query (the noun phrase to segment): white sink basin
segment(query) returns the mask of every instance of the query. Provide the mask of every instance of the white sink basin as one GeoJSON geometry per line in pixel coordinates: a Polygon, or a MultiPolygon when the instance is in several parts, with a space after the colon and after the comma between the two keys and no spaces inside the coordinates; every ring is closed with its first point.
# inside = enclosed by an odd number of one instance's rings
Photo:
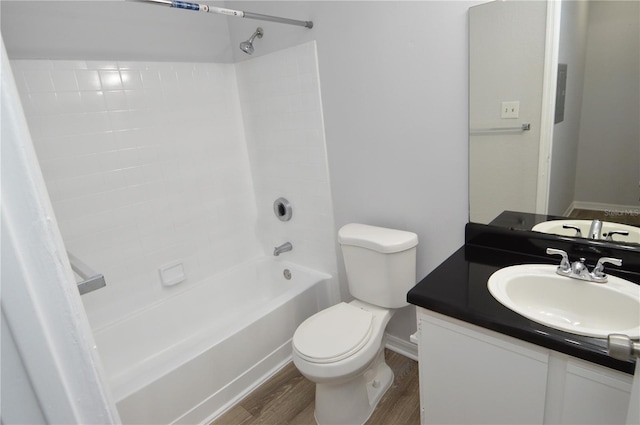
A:
{"type": "MultiPolygon", "coordinates": [[[[581,230],[582,237],[588,237],[588,233],[592,222],[591,220],[574,220],[568,219],[566,220],[552,220],[540,223],[534,226],[531,230],[545,233],[566,236],[576,236],[576,231],[573,229],[565,229],[562,225],[569,225],[577,227],[581,230]]],[[[621,242],[640,243],[640,228],[638,227],[611,222],[602,222],[602,234],[607,234],[611,231],[625,231],[629,232],[629,236],[619,235],[613,235],[614,242],[621,242]]]]}
{"type": "Polygon", "coordinates": [[[607,283],[594,283],[557,275],[555,271],[557,267],[553,265],[517,265],[501,269],[491,275],[488,281],[488,290],[502,304],[514,311],[536,322],[553,328],[580,335],[605,338],[612,333],[626,334],[633,339],[640,338],[640,286],[628,281],[609,275],[607,283]]]}

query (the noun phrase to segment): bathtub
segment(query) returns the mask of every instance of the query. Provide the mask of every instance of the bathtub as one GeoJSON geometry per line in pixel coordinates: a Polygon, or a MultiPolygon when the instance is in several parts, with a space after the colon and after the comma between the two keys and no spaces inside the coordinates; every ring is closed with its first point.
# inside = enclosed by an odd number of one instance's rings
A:
{"type": "Polygon", "coordinates": [[[174,423],[204,423],[213,419],[278,370],[291,359],[291,339],[296,328],[305,318],[330,305],[330,275],[272,258],[265,257],[248,262],[206,280],[168,299],[94,331],[96,342],[123,423],[163,424],[174,423]],[[290,280],[285,278],[285,268],[291,272],[290,280]]]}

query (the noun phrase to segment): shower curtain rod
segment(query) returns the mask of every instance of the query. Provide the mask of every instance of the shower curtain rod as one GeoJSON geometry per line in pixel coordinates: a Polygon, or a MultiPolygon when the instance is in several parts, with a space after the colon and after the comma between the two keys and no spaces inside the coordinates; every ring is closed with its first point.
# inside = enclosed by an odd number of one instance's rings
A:
{"type": "Polygon", "coordinates": [[[142,0],[146,2],[154,3],[176,8],[198,11],[245,18],[261,20],[305,27],[309,29],[313,27],[313,21],[304,21],[285,18],[249,12],[224,8],[189,2],[173,0],[142,0]]]}

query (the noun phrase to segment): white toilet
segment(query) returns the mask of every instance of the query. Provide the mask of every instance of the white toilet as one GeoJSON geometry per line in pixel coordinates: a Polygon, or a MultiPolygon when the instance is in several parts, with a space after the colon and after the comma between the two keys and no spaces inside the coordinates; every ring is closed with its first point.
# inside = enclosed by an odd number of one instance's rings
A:
{"type": "Polygon", "coordinates": [[[315,417],[319,425],[345,424],[354,425],[365,423],[386,391],[393,383],[393,373],[385,362],[384,356],[383,333],[395,309],[408,305],[405,294],[416,284],[416,247],[419,239],[415,233],[359,224],[348,224],[339,229],[338,238],[342,250],[350,292],[355,299],[349,303],[340,303],[317,313],[303,322],[293,335],[293,360],[300,373],[316,384],[315,417]]]}

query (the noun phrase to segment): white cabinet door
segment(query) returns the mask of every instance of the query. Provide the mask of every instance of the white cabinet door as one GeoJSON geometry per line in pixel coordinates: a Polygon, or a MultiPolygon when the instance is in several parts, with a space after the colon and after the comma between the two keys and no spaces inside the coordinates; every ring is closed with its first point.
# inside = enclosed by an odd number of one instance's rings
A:
{"type": "Polygon", "coordinates": [[[601,366],[570,359],[568,363],[565,381],[561,424],[625,424],[626,420],[632,384],[632,376],[601,366]]]}
{"type": "Polygon", "coordinates": [[[544,417],[548,354],[548,350],[523,342],[513,343],[509,337],[468,324],[434,313],[419,308],[419,362],[422,415],[420,420],[424,424],[542,424],[544,417]]]}

